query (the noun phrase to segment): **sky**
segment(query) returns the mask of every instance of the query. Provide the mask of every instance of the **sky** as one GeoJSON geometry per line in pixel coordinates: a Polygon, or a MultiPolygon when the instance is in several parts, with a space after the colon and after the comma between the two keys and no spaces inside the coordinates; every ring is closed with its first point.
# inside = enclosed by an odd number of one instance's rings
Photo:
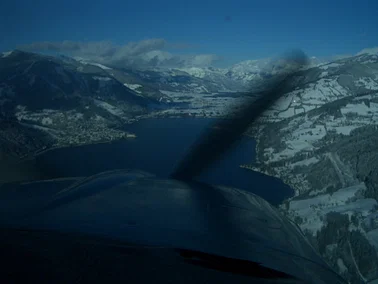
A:
{"type": "MultiPolygon", "coordinates": [[[[24,46],[33,51],[51,48],[50,43],[54,43],[54,48],[60,52],[89,56],[85,44],[91,43],[91,54],[98,50],[108,54],[111,49],[121,50],[123,46],[129,46],[128,51],[130,56],[130,42],[137,43],[142,41],[145,52],[157,50],[171,54],[206,55],[213,57],[202,56],[193,60],[198,63],[203,59],[206,63],[217,61],[229,64],[244,60],[270,57],[292,48],[300,48],[310,56],[325,57],[337,55],[354,54],[364,48],[378,46],[378,0],[260,0],[139,0],[135,1],[69,0],[60,1],[48,0],[1,0],[0,5],[0,51],[5,51],[24,46]],[[162,40],[163,44],[156,46],[146,47],[152,38],[154,45],[157,39],[162,40]],[[78,43],[80,52],[71,47],[74,43],[78,43]],[[106,44],[106,52],[98,46],[106,44]],[[97,44],[94,50],[93,43],[97,44]]],[[[117,59],[121,58],[119,51],[117,59]]]]}

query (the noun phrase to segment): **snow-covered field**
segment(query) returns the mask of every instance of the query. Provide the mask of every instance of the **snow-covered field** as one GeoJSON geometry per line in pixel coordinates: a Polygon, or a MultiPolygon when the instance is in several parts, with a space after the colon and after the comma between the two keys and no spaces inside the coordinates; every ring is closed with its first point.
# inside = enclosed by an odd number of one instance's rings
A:
{"type": "Polygon", "coordinates": [[[311,198],[300,200],[293,200],[289,202],[289,211],[293,220],[295,216],[299,216],[303,219],[303,223],[300,226],[302,230],[308,230],[315,236],[317,232],[321,229],[324,223],[324,219],[325,215],[331,212],[336,212],[351,215],[356,213],[361,214],[362,217],[368,217],[372,209],[378,204],[375,199],[353,199],[358,194],[367,189],[363,183],[360,184],[346,188],[342,188],[332,194],[321,194],[311,198]]]}
{"type": "Polygon", "coordinates": [[[106,102],[98,100],[94,100],[95,104],[100,107],[107,111],[113,115],[120,117],[121,117],[125,114],[124,113],[121,109],[106,102]]]}
{"type": "Polygon", "coordinates": [[[125,86],[134,91],[140,94],[142,92],[139,90],[137,90],[143,86],[139,84],[132,84],[124,83],[125,86]]]}

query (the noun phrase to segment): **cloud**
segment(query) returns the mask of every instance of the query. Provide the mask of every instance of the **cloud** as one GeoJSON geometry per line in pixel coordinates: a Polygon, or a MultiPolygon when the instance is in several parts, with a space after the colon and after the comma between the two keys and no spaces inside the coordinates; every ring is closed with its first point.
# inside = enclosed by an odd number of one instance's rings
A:
{"type": "Polygon", "coordinates": [[[168,43],[167,47],[174,49],[190,49],[197,48],[200,46],[196,44],[184,43],[168,43]]]}
{"type": "Polygon", "coordinates": [[[105,64],[121,67],[135,67],[139,68],[160,67],[188,67],[195,66],[197,67],[210,66],[215,62],[219,60],[219,57],[213,54],[207,54],[191,55],[183,54],[177,55],[168,52],[164,50],[168,48],[181,49],[185,49],[193,47],[192,45],[180,43],[181,44],[172,44],[161,38],[148,39],[137,42],[131,42],[124,45],[117,45],[109,41],[89,42],[61,41],[63,42],[36,42],[18,47],[22,50],[37,52],[51,52],[62,53],[70,56],[83,58],[105,64]]]}
{"type": "Polygon", "coordinates": [[[374,54],[372,55],[378,54],[378,47],[371,47],[373,48],[368,48],[362,49],[359,53],[358,51],[357,55],[366,54],[364,53],[369,54],[374,54]]]}
{"type": "Polygon", "coordinates": [[[335,55],[328,58],[329,60],[327,61],[332,61],[346,58],[354,56],[353,54],[338,54],[340,55],[335,55]]]}
{"type": "Polygon", "coordinates": [[[197,67],[204,66],[209,66],[213,64],[216,61],[220,60],[220,57],[214,54],[202,54],[200,55],[196,55],[191,58],[190,59],[190,64],[193,66],[199,66],[197,67]]]}

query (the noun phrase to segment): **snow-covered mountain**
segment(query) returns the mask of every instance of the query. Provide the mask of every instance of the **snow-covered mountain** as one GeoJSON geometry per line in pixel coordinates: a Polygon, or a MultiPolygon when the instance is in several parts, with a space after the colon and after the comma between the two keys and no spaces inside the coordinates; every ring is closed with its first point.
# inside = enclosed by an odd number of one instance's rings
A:
{"type": "Polygon", "coordinates": [[[261,74],[260,76],[261,71],[265,69],[270,62],[270,60],[268,59],[262,59],[260,60],[249,60],[238,63],[225,70],[225,75],[235,81],[240,82],[244,85],[248,86],[252,80],[259,79],[261,79],[261,74]]]}
{"type": "Polygon", "coordinates": [[[378,109],[378,53],[364,53],[357,56],[346,58],[312,68],[299,74],[297,88],[286,94],[260,118],[257,128],[251,130],[257,140],[257,164],[246,165],[246,167],[280,178],[295,190],[295,196],[282,205],[282,211],[297,222],[326,260],[343,276],[354,283],[366,282],[378,278],[378,109]]]}
{"type": "MultiPolygon", "coordinates": [[[[160,51],[151,51],[143,58],[150,63],[153,59],[160,64],[141,64],[139,68],[121,68],[103,63],[99,63],[79,57],[71,58],[64,56],[60,56],[61,59],[70,64],[75,64],[82,69],[90,69],[96,67],[109,75],[114,77],[126,86],[133,85],[140,85],[138,92],[142,95],[157,97],[161,96],[160,91],[178,92],[185,93],[207,93],[249,91],[253,83],[282,71],[285,67],[286,62],[269,58],[254,60],[247,60],[236,64],[227,68],[201,67],[195,65],[196,57],[188,57],[181,63],[175,61],[177,58],[168,53],[160,51]]],[[[325,62],[316,58],[311,56],[310,61],[310,66],[315,66],[325,62]]]]}
{"type": "MultiPolygon", "coordinates": [[[[188,93],[208,93],[225,92],[248,91],[253,83],[282,71],[285,67],[286,62],[281,61],[268,58],[255,60],[247,60],[236,64],[228,68],[201,67],[195,66],[186,67],[189,64],[183,64],[183,67],[168,67],[171,65],[158,64],[154,67],[146,67],[142,64],[140,69],[134,69],[113,68],[109,66],[86,60],[82,58],[75,58],[79,63],[89,66],[98,66],[111,75],[116,77],[123,83],[127,85],[133,85],[137,84],[141,86],[140,92],[145,87],[151,89],[166,91],[188,93]]],[[[156,59],[161,63],[168,62],[171,58],[169,54],[151,52],[149,60],[156,59]]],[[[310,60],[310,66],[315,66],[325,62],[313,57],[310,60]]]]}
{"type": "MultiPolygon", "coordinates": [[[[253,60],[248,60],[237,63],[228,68],[198,67],[193,67],[181,68],[177,70],[185,72],[191,76],[203,79],[209,82],[214,82],[220,87],[219,91],[248,91],[253,83],[263,79],[267,76],[273,75],[277,72],[279,72],[277,67],[282,67],[287,63],[284,62],[279,66],[279,61],[268,58],[263,59],[253,60]]],[[[309,60],[308,68],[327,63],[326,61],[312,56],[309,60]]]]}
{"type": "Polygon", "coordinates": [[[87,64],[83,64],[71,58],[60,58],[18,51],[13,51],[0,57],[0,161],[17,159],[31,155],[48,147],[73,145],[125,138],[128,134],[118,130],[114,126],[123,124],[138,115],[147,113],[151,99],[141,95],[126,86],[104,71],[103,67],[87,64]]]}

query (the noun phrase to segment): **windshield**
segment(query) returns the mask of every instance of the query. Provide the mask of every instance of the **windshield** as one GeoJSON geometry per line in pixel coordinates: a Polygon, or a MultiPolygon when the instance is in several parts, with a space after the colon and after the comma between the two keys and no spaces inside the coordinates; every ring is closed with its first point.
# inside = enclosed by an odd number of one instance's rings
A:
{"type": "Polygon", "coordinates": [[[200,181],[239,188],[257,194],[278,208],[286,216],[297,223],[311,243],[331,267],[346,279],[354,283],[378,279],[378,95],[378,2],[371,0],[349,1],[178,1],[43,1],[6,1],[0,2],[0,188],[29,182],[54,180],[63,188],[82,178],[106,171],[125,168],[142,170],[163,178],[169,177],[204,131],[221,127],[214,124],[229,118],[257,98],[260,89],[279,76],[291,72],[291,86],[244,131],[238,142],[197,177],[200,181]],[[306,65],[293,68],[291,50],[306,54],[306,65]]]}

